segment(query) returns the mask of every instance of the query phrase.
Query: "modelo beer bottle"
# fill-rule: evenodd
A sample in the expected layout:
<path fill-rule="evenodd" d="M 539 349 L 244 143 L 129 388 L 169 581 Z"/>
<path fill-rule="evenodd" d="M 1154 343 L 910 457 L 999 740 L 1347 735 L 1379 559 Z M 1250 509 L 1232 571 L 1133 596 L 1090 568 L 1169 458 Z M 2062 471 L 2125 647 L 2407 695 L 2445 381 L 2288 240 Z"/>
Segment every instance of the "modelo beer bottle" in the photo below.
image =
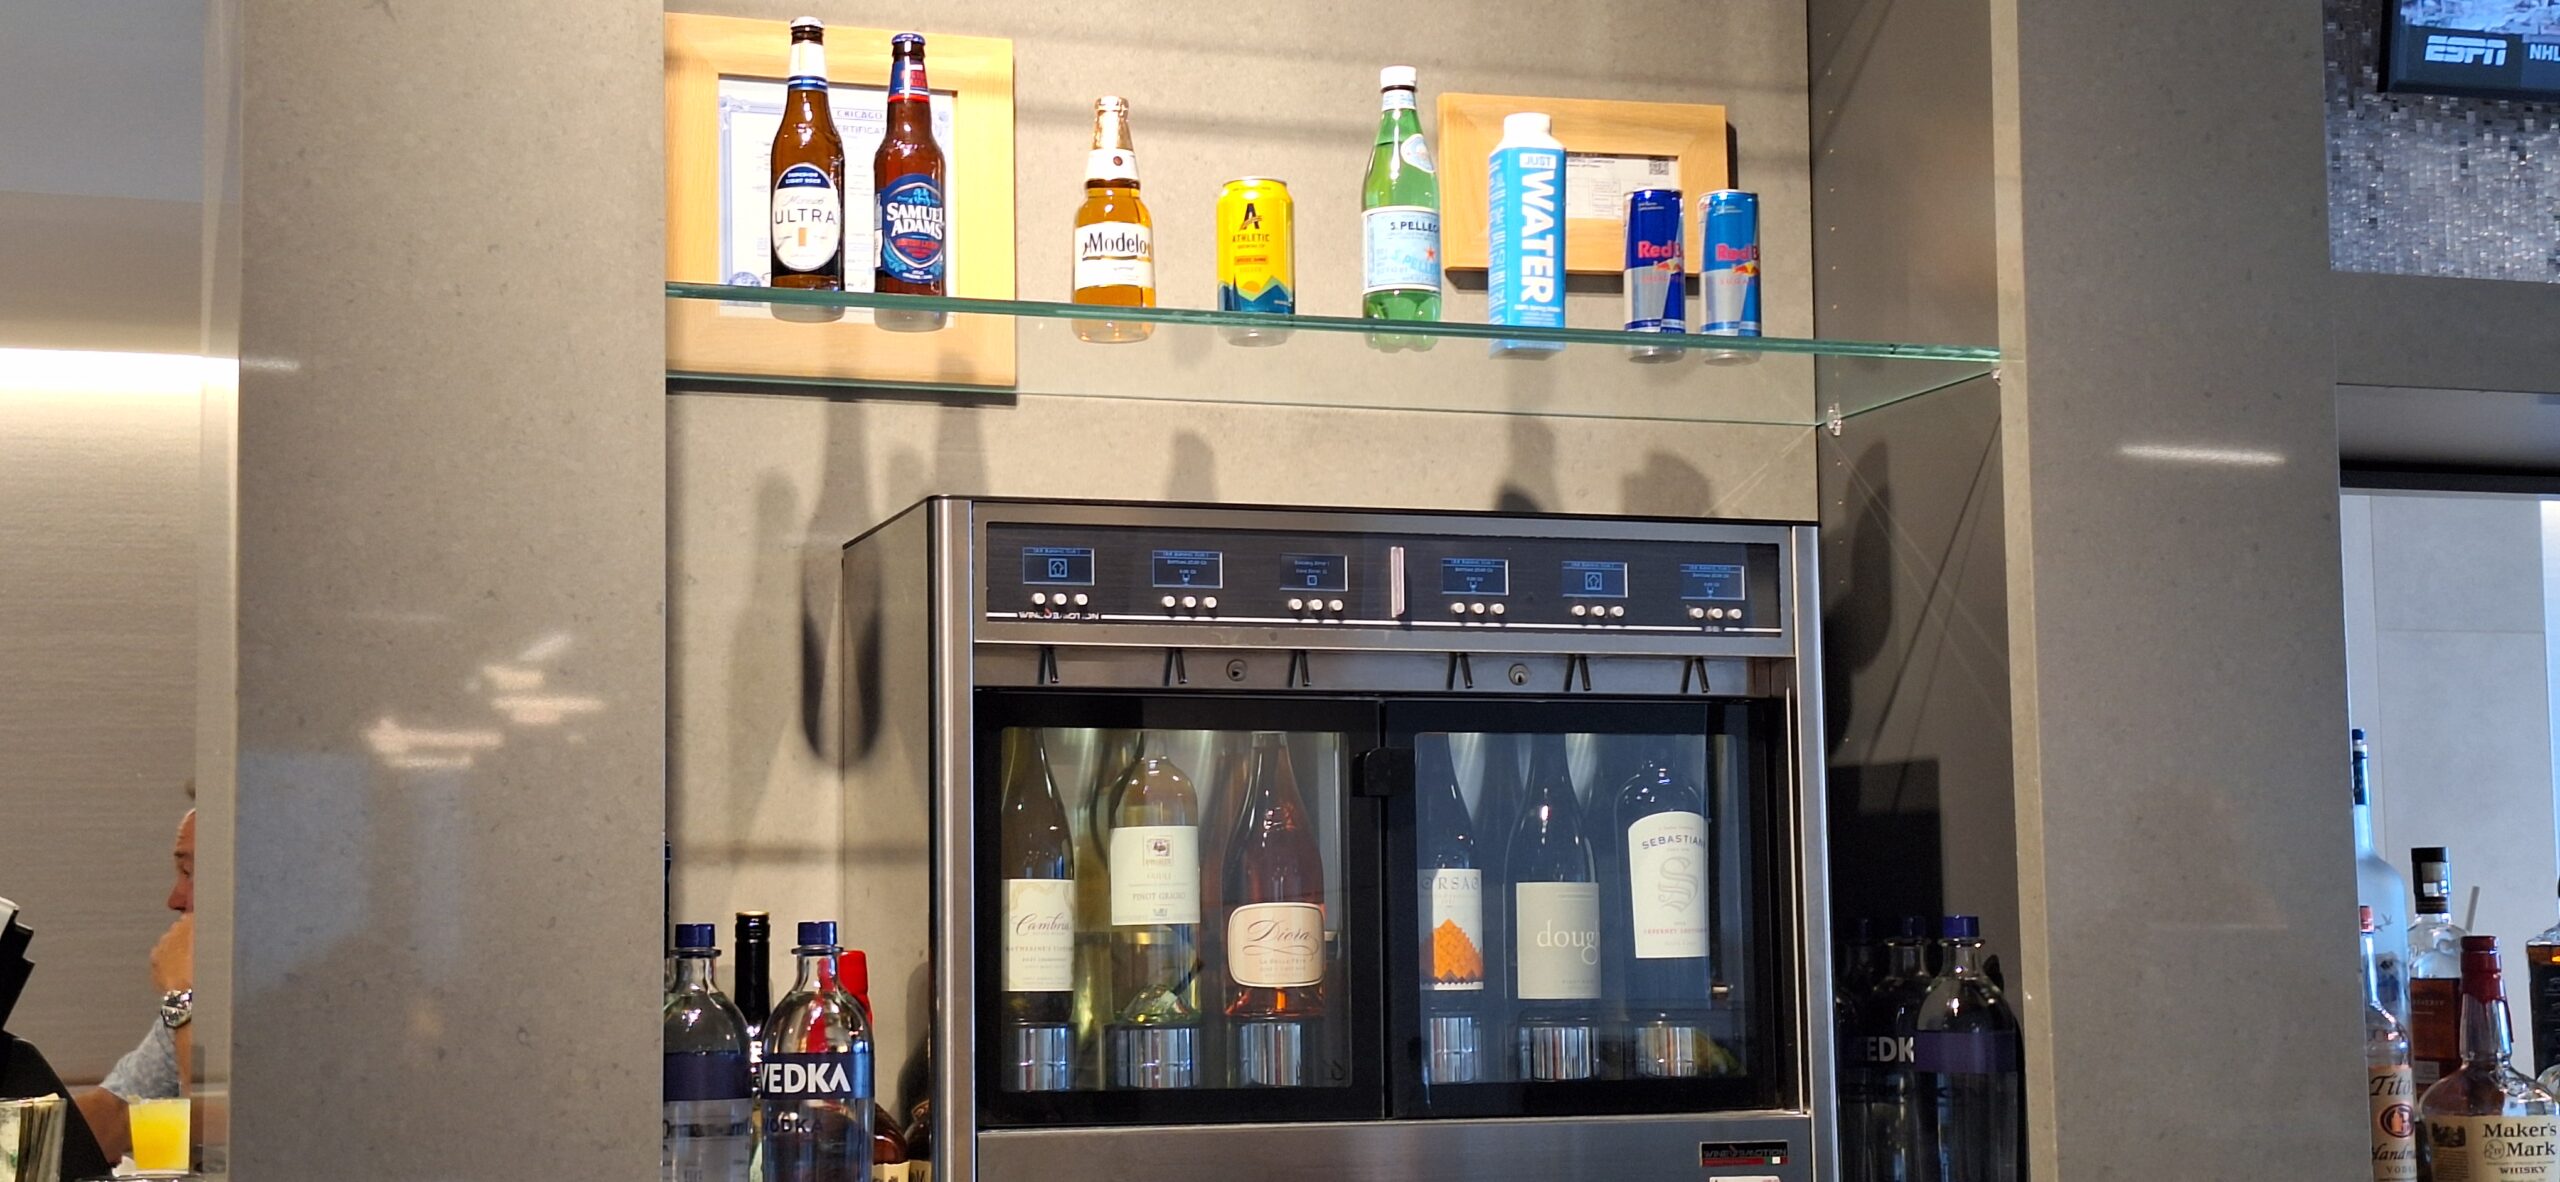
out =
<path fill-rule="evenodd" d="M 770 151 L 771 286 L 782 289 L 840 291 L 844 286 L 844 149 L 829 108 L 821 21 L 805 17 L 792 22 L 785 110 Z M 841 317 L 841 308 L 777 303 L 772 307 L 777 318 L 797 320 L 831 320 Z"/>
<path fill-rule="evenodd" d="M 902 32 L 891 39 L 893 52 L 884 135 L 873 161 L 878 237 L 874 290 L 881 293 L 933 296 L 947 295 L 947 200 L 945 159 L 933 134 L 923 35 Z M 901 331 L 930 331 L 942 327 L 944 318 L 939 310 L 881 309 L 874 314 L 880 327 Z"/>

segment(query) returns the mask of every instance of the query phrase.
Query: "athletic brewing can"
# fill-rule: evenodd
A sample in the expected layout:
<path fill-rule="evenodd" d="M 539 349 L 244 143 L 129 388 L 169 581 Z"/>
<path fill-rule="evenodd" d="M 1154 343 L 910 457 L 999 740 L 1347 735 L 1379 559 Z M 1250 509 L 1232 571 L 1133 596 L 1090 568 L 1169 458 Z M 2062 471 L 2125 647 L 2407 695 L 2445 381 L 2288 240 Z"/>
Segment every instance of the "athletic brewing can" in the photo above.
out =
<path fill-rule="evenodd" d="M 1284 181 L 1248 176 L 1225 183 L 1216 202 L 1218 306 L 1221 311 L 1294 314 L 1294 233 L 1293 200 Z"/>
<path fill-rule="evenodd" d="M 1702 332 L 1706 334 L 1755 337 L 1761 335 L 1759 287 L 1760 271 L 1758 200 L 1754 193 L 1736 190 L 1720 190 L 1701 196 Z"/>
<path fill-rule="evenodd" d="M 1626 331 L 1685 335 L 1687 328 L 1685 302 L 1683 227 L 1686 211 L 1679 189 L 1643 189 L 1629 192 L 1625 199 L 1623 221 L 1625 238 L 1624 269 L 1622 279 Z M 1667 360 L 1676 358 L 1681 350 L 1671 346 L 1635 346 L 1629 351 L 1637 360 Z"/>

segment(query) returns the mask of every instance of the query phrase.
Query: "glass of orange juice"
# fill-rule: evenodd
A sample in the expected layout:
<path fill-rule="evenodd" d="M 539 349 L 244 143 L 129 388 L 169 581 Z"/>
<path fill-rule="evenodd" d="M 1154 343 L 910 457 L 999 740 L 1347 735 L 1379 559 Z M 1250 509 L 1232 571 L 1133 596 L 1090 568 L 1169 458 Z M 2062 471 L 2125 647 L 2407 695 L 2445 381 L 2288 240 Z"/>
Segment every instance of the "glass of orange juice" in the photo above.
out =
<path fill-rule="evenodd" d="M 146 1172 L 182 1174 L 189 1169 L 189 1100 L 181 1097 L 162 1099 L 137 1099 L 128 1104 L 132 1151 L 136 1168 Z"/>

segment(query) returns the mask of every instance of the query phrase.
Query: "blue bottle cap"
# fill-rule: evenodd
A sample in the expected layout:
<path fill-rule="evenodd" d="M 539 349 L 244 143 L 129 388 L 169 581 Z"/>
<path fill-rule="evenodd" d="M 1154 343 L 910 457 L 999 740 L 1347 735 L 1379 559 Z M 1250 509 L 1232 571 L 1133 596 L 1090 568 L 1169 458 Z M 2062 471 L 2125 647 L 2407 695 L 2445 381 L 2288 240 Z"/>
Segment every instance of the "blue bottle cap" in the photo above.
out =
<path fill-rule="evenodd" d="M 675 934 L 675 947 L 679 949 L 702 949 L 715 947 L 714 939 L 715 929 L 712 924 L 691 923 L 678 925 Z"/>
<path fill-rule="evenodd" d="M 1907 939 L 1925 939 L 1929 932 L 1930 922 L 1926 916 L 1905 916 L 1900 921 L 1899 932 L 1901 937 Z"/>
<path fill-rule="evenodd" d="M 1942 918 L 1941 929 L 1943 937 L 1949 939 L 1969 940 L 1978 938 L 1979 922 L 1977 917 L 1969 915 L 1953 915 Z"/>
<path fill-rule="evenodd" d="M 926 42 L 924 36 L 914 32 L 901 32 L 892 37 L 892 47 L 921 46 Z"/>
<path fill-rule="evenodd" d="M 2366 732 L 2360 728 L 2351 728 L 2351 741 L 2356 742 L 2361 742 L 2366 740 Z"/>
<path fill-rule="evenodd" d="M 834 946 L 837 942 L 837 924 L 833 921 L 802 921 L 797 928 L 799 946 Z"/>

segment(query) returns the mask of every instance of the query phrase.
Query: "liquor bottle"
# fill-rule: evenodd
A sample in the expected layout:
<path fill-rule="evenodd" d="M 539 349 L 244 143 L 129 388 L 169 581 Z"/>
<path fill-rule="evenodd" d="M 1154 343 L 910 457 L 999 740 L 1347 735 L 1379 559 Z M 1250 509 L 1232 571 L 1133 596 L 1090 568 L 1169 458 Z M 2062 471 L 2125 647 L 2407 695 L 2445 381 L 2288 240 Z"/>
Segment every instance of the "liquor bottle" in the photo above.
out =
<path fill-rule="evenodd" d="M 2417 1158 L 2414 1140 L 2414 1096 L 2407 1036 L 2395 1015 L 2383 1004 L 2373 952 L 2378 928 L 2370 907 L 2360 906 L 2360 941 L 2364 962 L 2366 1049 L 2368 1073 L 2372 1175 L 2374 1182 L 2416 1182 Z"/>
<path fill-rule="evenodd" d="M 1005 912 L 1002 951 L 1002 1020 L 1006 1028 L 1004 1087 L 1017 1091 L 1053 1091 L 1072 1087 L 1075 947 L 1075 866 L 1071 832 L 1037 731 L 1015 728 L 1003 732 L 1003 791 L 996 818 Z"/>
<path fill-rule="evenodd" d="M 1906 916 L 1896 936 L 1884 942 L 1885 959 L 1874 982 L 1853 1000 L 1853 1028 L 1842 1049 L 1840 1136 L 1843 1154 L 1842 1182 L 1917 1182 L 1922 1153 L 1920 1114 L 1913 1101 L 1911 1066 L 1919 1010 L 1933 981 L 1927 965 L 1929 940 L 1927 920 Z"/>
<path fill-rule="evenodd" d="M 948 198 L 944 154 L 933 134 L 923 35 L 909 32 L 892 37 L 892 63 L 887 96 L 884 135 L 873 161 L 877 246 L 873 290 L 883 293 L 934 296 L 947 295 Z M 878 309 L 873 315 L 880 328 L 898 331 L 933 331 L 944 326 L 943 312 L 908 309 Z"/>
<path fill-rule="evenodd" d="M 840 987 L 836 972 L 836 926 L 832 921 L 800 922 L 795 953 L 798 964 L 796 984 L 780 999 L 761 1037 L 763 1052 L 757 1090 L 763 1109 L 763 1182 L 864 1182 L 869 1178 L 873 1151 L 872 1037 L 858 1001 Z"/>
<path fill-rule="evenodd" d="M 2414 1080 L 2420 1093 L 2461 1064 L 2460 1005 L 2461 947 L 2466 933 L 2449 919 L 2452 885 L 2449 858 L 2444 847 L 2419 847 L 2411 850 L 2416 882 L 2416 919 L 2408 930 L 2410 956 L 2406 966 L 2410 1017 L 2407 1028 L 2411 1043 Z"/>
<path fill-rule="evenodd" d="M 1143 742 L 1147 753 L 1133 763 L 1113 790 L 1114 808 L 1108 843 L 1111 894 L 1113 1004 L 1110 1031 L 1110 1084 L 1127 1088 L 1183 1088 L 1197 1084 L 1199 1010 L 1197 932 L 1200 917 L 1198 804 L 1193 785 L 1183 770 L 1159 752 L 1160 735 L 1151 731 Z"/>
<path fill-rule="evenodd" d="M 867 1027 L 876 1030 L 866 952 L 856 949 L 846 949 L 834 957 L 837 986 L 854 999 Z M 900 1125 L 878 1099 L 879 1089 L 875 1087 L 872 1108 L 872 1160 L 874 1164 L 893 1164 L 907 1160 L 907 1149 Z"/>
<path fill-rule="evenodd" d="M 731 994 L 745 1022 L 750 1041 L 751 1072 L 761 1053 L 757 1038 L 771 1013 L 770 968 L 770 917 L 765 911 L 740 911 L 735 915 L 734 938 L 735 959 Z"/>
<path fill-rule="evenodd" d="M 1702 1026 L 1710 997 L 1707 933 L 1709 902 L 1707 826 L 1702 791 L 1676 769 L 1666 743 L 1649 742 L 1643 767 L 1623 782 L 1615 798 L 1612 848 L 1623 880 L 1610 946 L 1618 961 L 1631 1031 L 1630 1067 L 1636 1076 L 1673 1079 L 1701 1074 L 1713 1056 Z"/>
<path fill-rule="evenodd" d="M 2547 1178 L 2560 1156 L 2560 1100 L 2511 1067 L 2511 1030 L 2495 937 L 2467 936 L 2462 939 L 2462 974 L 2460 980 L 2460 1065 L 2422 1092 L 2418 1108 L 2420 1175 L 2436 1182 L 2477 1182 Z"/>
<path fill-rule="evenodd" d="M 713 973 L 717 952 L 712 924 L 681 924 L 675 934 L 676 984 L 661 1013 L 664 1042 L 662 1182 L 747 1182 L 754 1127 L 747 1050 L 749 1038 L 740 1010 L 717 988 Z"/>
<path fill-rule="evenodd" d="M 1152 244 L 1152 218 L 1142 198 L 1127 101 L 1121 97 L 1106 96 L 1096 100 L 1093 139 L 1084 177 L 1084 200 L 1074 216 L 1073 303 L 1122 307 L 1155 307 L 1156 298 Z M 1078 339 L 1093 342 L 1124 342 L 1147 339 L 1153 326 L 1143 321 L 1078 321 L 1073 324 Z"/>
<path fill-rule="evenodd" d="M 2537 1075 L 2548 1081 L 2560 1081 L 2560 1039 L 2560 921 L 2529 939 L 2526 946 L 2527 958 L 2529 1019 L 2534 1048 L 2534 1064 Z"/>
<path fill-rule="evenodd" d="M 1221 897 L 1224 908 L 1224 970 L 1229 982 L 1224 1013 L 1230 1021 L 1234 1083 L 1238 1086 L 1302 1086 L 1308 1083 L 1307 1057 L 1310 1032 L 1325 1016 L 1325 867 L 1308 811 L 1296 785 L 1284 734 L 1258 731 L 1252 738 L 1242 827 L 1225 858 Z"/>
<path fill-rule="evenodd" d="M 1416 112 L 1416 70 L 1410 66 L 1388 66 L 1380 71 L 1381 115 L 1362 189 L 1363 245 L 1363 316 L 1372 319 L 1438 321 L 1441 295 L 1439 196 L 1435 167 Z"/>
<path fill-rule="evenodd" d="M 2024 1104 L 2019 1021 L 2001 993 L 1983 974 L 1984 949 L 1976 917 L 1959 915 L 1943 919 L 1945 964 L 1916 1009 L 1910 1026 L 1912 1102 L 1918 1124 L 1914 1131 L 1921 1156 L 1917 1178 L 1940 1182 L 2014 1182 L 2021 1177 Z"/>
<path fill-rule="evenodd" d="M 2384 1005 L 2405 1028 L 2409 1020 L 2405 972 L 2409 953 L 2406 906 L 2408 885 L 2394 866 L 2375 849 L 2370 794 L 2370 752 L 2363 729 L 2351 730 L 2351 790 L 2357 857 L 2358 903 L 2372 908 L 2375 922 L 2374 968 Z"/>
<path fill-rule="evenodd" d="M 1447 735 L 1417 737 L 1417 804 L 1420 847 L 1417 915 L 1421 923 L 1419 976 L 1424 1014 L 1423 1076 L 1426 1084 L 1478 1082 L 1483 1079 L 1482 1012 L 1485 996 L 1483 869 L 1464 797 L 1458 783 Z M 1497 754 L 1509 759 L 1512 749 L 1506 741 Z M 1493 754 L 1489 752 L 1486 783 L 1490 783 Z"/>
<path fill-rule="evenodd" d="M 1592 855 L 1566 761 L 1563 735 L 1533 735 L 1527 793 L 1504 859 L 1512 889 L 1509 930 L 1511 993 L 1516 1002 L 1518 1075 L 1524 1079 L 1539 1081 L 1589 1079 L 1598 1073 L 1593 1039 L 1602 989 L 1599 891 Z"/>
<path fill-rule="evenodd" d="M 770 285 L 780 289 L 838 291 L 844 288 L 844 147 L 830 111 L 823 45 L 823 24 L 806 16 L 792 22 L 785 109 L 771 147 L 769 187 L 771 224 Z M 776 303 L 772 315 L 785 320 L 822 321 L 841 319 L 842 308 Z"/>

